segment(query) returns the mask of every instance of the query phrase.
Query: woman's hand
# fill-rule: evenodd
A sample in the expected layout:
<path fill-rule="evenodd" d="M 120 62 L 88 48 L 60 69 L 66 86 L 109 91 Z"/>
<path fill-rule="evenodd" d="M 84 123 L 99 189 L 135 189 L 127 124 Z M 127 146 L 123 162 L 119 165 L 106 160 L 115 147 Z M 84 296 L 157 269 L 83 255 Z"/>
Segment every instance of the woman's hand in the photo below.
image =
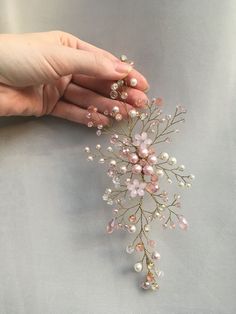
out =
<path fill-rule="evenodd" d="M 119 106 L 121 113 L 125 111 L 119 101 L 110 99 L 109 94 L 111 85 L 114 81 L 124 78 L 129 73 L 128 78 L 136 78 L 138 83 L 134 88 L 128 87 L 127 107 L 131 109 L 135 104 L 137 99 L 146 100 L 147 98 L 144 92 L 148 87 L 148 83 L 142 75 L 127 64 L 122 62 L 110 53 L 84 42 L 70 34 L 58 31 L 24 34 L 0 34 L 0 116 L 20 115 L 35 116 L 51 115 L 86 124 L 87 120 L 86 115 L 88 106 L 93 105 L 98 108 L 99 113 L 97 123 L 108 124 L 110 119 L 103 114 L 104 110 L 110 111 L 114 105 Z"/>

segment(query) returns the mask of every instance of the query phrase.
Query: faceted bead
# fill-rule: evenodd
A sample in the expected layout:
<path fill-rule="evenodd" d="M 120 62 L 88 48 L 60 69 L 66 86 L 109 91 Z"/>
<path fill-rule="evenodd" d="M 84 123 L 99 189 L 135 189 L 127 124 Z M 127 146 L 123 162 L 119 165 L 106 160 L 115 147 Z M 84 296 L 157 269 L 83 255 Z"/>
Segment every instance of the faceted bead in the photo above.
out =
<path fill-rule="evenodd" d="M 118 121 L 121 121 L 123 117 L 122 116 L 120 113 L 118 113 L 115 115 L 115 119 Z"/>
<path fill-rule="evenodd" d="M 116 143 L 118 139 L 118 135 L 116 134 L 114 134 L 112 135 L 110 140 L 111 144 L 115 144 Z"/>
<path fill-rule="evenodd" d="M 113 219 L 110 221 L 109 222 L 107 226 L 107 233 L 111 234 L 114 230 L 115 228 L 115 219 Z"/>
<path fill-rule="evenodd" d="M 126 252 L 129 254 L 132 254 L 134 251 L 134 247 L 132 245 L 128 245 L 126 248 Z"/>
<path fill-rule="evenodd" d="M 128 93 L 126 92 L 122 92 L 120 96 L 122 100 L 123 98 L 123 100 L 127 99 L 128 95 Z"/>
<path fill-rule="evenodd" d="M 144 245 L 142 243 L 138 243 L 138 245 L 137 243 L 135 247 L 136 251 L 140 252 L 144 250 Z"/>
<path fill-rule="evenodd" d="M 122 87 L 124 84 L 124 80 L 118 80 L 117 83 L 119 87 Z"/>
<path fill-rule="evenodd" d="M 118 85 L 117 83 L 113 83 L 111 86 L 111 88 L 113 91 L 117 90 L 119 86 Z"/>
<path fill-rule="evenodd" d="M 185 217 L 181 215 L 179 217 L 179 227 L 183 230 L 187 230 L 189 225 L 188 224 L 188 223 Z"/>
<path fill-rule="evenodd" d="M 97 130 L 96 132 L 97 136 L 100 136 L 101 134 L 101 130 Z"/>
<path fill-rule="evenodd" d="M 152 282 L 154 280 L 154 276 L 152 272 L 149 271 L 146 278 L 147 278 L 147 281 Z"/>
<path fill-rule="evenodd" d="M 159 289 L 159 285 L 156 283 L 152 283 L 151 288 L 154 292 L 156 290 Z"/>
<path fill-rule="evenodd" d="M 149 240 L 148 243 L 149 246 L 153 248 L 155 247 L 156 243 L 154 240 Z"/>
<path fill-rule="evenodd" d="M 144 281 L 141 285 L 142 288 L 146 290 L 149 289 L 150 289 L 151 285 L 147 280 L 145 283 Z"/>
<path fill-rule="evenodd" d="M 89 119 L 92 117 L 91 113 L 87 113 L 86 117 Z"/>
<path fill-rule="evenodd" d="M 128 219 L 129 219 L 129 221 L 133 223 L 136 222 L 137 218 L 135 215 L 130 215 Z"/>
<path fill-rule="evenodd" d="M 120 56 L 120 60 L 124 62 L 126 62 L 128 60 L 127 56 L 123 54 L 123 55 Z"/>
<path fill-rule="evenodd" d="M 146 187 L 146 189 L 150 194 L 154 193 L 158 191 L 159 187 L 157 184 L 153 183 L 148 183 Z"/>
<path fill-rule="evenodd" d="M 113 99 L 116 99 L 118 96 L 118 92 L 117 91 L 113 91 L 113 89 L 110 93 L 110 97 Z"/>
<path fill-rule="evenodd" d="M 87 125 L 89 127 L 93 127 L 93 122 L 91 121 L 89 121 Z"/>

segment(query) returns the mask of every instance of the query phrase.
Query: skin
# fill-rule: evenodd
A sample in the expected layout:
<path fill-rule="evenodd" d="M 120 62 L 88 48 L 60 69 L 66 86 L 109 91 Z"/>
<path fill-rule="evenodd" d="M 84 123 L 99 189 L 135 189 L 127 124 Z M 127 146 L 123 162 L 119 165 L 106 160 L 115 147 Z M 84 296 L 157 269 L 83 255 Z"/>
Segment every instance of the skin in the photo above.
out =
<path fill-rule="evenodd" d="M 40 117 L 46 115 L 51 115 L 87 125 L 86 110 L 88 106 L 93 105 L 98 108 L 99 115 L 95 124 L 109 124 L 109 118 L 103 115 L 104 110 L 110 111 L 114 105 L 119 106 L 121 113 L 125 113 L 124 108 L 118 100 L 113 100 L 109 98 L 110 87 L 113 82 L 128 76 L 128 80 L 135 77 L 139 83 L 133 88 L 127 86 L 128 97 L 126 106 L 129 110 L 136 106 L 136 99 L 147 100 L 145 92 L 149 87 L 145 77 L 137 71 L 108 52 L 83 41 L 72 35 L 61 31 L 53 31 L 41 33 L 15 34 L 0 34 L 0 41 L 0 116 L 10 116 L 15 115 Z"/>

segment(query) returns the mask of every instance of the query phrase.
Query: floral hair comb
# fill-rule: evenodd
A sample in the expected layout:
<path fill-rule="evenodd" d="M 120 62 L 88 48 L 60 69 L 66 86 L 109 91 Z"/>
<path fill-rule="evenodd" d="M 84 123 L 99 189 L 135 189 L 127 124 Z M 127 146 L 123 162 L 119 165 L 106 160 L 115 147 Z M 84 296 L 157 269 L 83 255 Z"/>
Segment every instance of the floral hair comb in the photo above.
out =
<path fill-rule="evenodd" d="M 99 143 L 93 151 L 87 146 L 84 151 L 88 154 L 87 158 L 90 162 L 96 158 L 100 164 L 108 163 L 107 175 L 112 179 L 113 187 L 106 188 L 103 199 L 109 205 L 113 206 L 114 217 L 108 222 L 107 233 L 111 234 L 115 230 L 127 230 L 133 237 L 126 249 L 127 254 L 137 253 L 137 262 L 133 265 L 136 272 L 146 272 L 140 287 L 146 290 L 157 290 L 159 286 L 159 278 L 163 276 L 163 272 L 159 268 L 157 264 L 160 259 L 160 254 L 156 248 L 156 242 L 149 236 L 152 223 L 159 220 L 163 227 L 173 229 L 178 225 L 180 229 L 185 230 L 189 227 L 185 217 L 179 213 L 181 207 L 179 194 L 170 195 L 163 188 L 165 178 L 170 185 L 174 181 L 181 187 L 191 188 L 191 182 L 194 178 L 194 174 L 188 175 L 184 174 L 185 165 L 177 165 L 176 157 L 170 157 L 168 153 L 154 150 L 161 143 L 169 143 L 171 134 L 178 132 L 176 125 L 184 121 L 184 115 L 187 111 L 181 106 L 177 106 L 173 115 L 164 115 L 161 110 L 162 98 L 155 98 L 145 103 L 147 109 L 143 110 L 139 109 L 141 102 L 137 100 L 137 109 L 127 110 L 125 101 L 128 97 L 127 86 L 135 87 L 137 83 L 136 78 L 127 78 L 115 82 L 111 85 L 110 98 L 120 100 L 121 104 L 126 110 L 128 118 L 124 124 L 114 124 L 110 128 L 97 124 L 97 135 L 110 134 L 110 145 L 103 149 Z M 98 115 L 96 106 L 89 106 L 87 115 L 89 128 L 94 125 L 95 115 L 97 120 Z M 114 106 L 111 112 L 105 111 L 105 115 L 113 117 L 115 121 L 120 121 L 123 117 L 118 106 Z M 134 64 L 123 55 L 120 60 Z"/>

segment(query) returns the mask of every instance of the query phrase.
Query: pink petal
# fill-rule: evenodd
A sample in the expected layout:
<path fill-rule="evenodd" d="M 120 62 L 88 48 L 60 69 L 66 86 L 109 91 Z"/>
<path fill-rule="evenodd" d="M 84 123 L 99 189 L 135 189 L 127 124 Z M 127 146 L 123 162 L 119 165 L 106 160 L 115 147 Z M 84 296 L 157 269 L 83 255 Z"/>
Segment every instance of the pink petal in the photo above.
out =
<path fill-rule="evenodd" d="M 133 185 L 134 187 L 138 187 L 139 185 L 139 181 L 136 179 L 133 180 Z"/>
<path fill-rule="evenodd" d="M 137 191 L 136 190 L 132 190 L 130 196 L 131 194 L 132 199 L 133 198 L 137 196 Z"/>
<path fill-rule="evenodd" d="M 147 134 L 148 133 L 144 132 L 141 134 L 141 138 L 143 141 L 147 139 Z"/>
<path fill-rule="evenodd" d="M 134 138 L 137 140 L 140 140 L 141 138 L 140 134 L 135 134 Z"/>
<path fill-rule="evenodd" d="M 144 196 L 144 190 L 143 189 L 139 189 L 137 192 L 139 196 Z"/>
<path fill-rule="evenodd" d="M 140 183 L 139 188 L 144 189 L 145 189 L 145 188 L 147 184 L 144 182 L 142 183 Z"/>

